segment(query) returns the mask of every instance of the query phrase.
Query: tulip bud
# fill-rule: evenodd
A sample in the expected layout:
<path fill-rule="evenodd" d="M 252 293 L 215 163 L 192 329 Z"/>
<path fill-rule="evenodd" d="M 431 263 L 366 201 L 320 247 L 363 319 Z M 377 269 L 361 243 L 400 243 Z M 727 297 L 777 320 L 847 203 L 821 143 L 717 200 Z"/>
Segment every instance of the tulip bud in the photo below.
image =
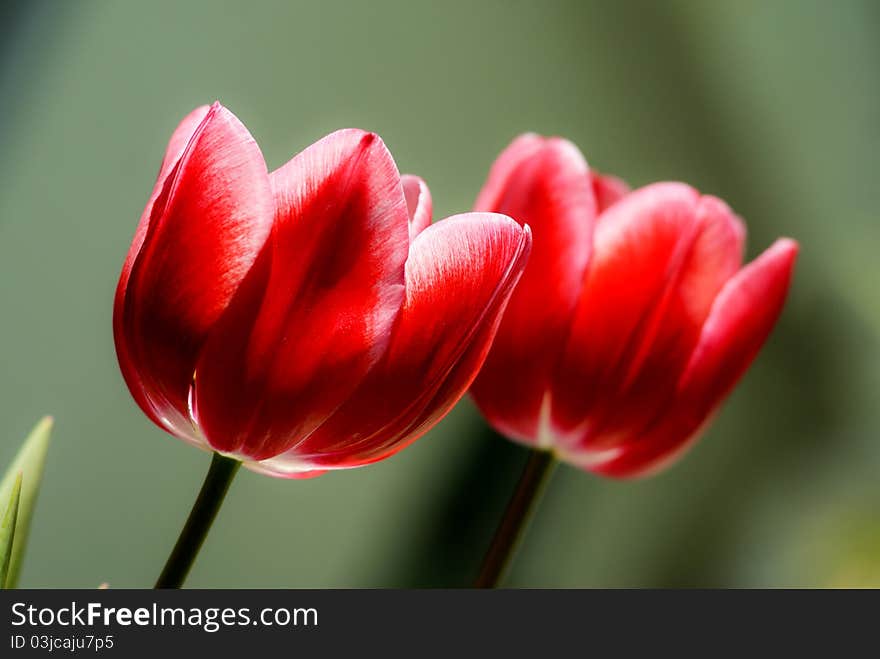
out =
<path fill-rule="evenodd" d="M 389 456 L 431 428 L 463 395 L 483 362 L 504 307 L 523 270 L 531 244 L 529 229 L 498 213 L 467 213 L 430 225 L 431 203 L 426 185 L 415 177 L 402 177 L 380 137 L 358 130 L 341 130 L 322 139 L 270 174 L 257 144 L 237 118 L 217 103 L 191 112 L 174 133 L 118 282 L 114 308 L 114 333 L 121 370 L 135 401 L 157 425 L 180 439 L 243 461 L 248 468 L 275 476 L 302 477 L 330 469 L 359 466 Z"/>
<path fill-rule="evenodd" d="M 624 477 L 652 472 L 679 455 L 697 436 L 750 364 L 774 326 L 786 297 L 799 245 L 782 238 L 749 265 L 741 266 L 746 227 L 724 202 L 679 183 L 659 183 L 631 192 L 621 180 L 592 173 L 577 148 L 565 140 L 524 134 L 497 158 L 474 209 L 504 213 L 534 227 L 535 241 L 530 262 L 510 302 L 487 360 L 472 388 L 473 398 L 492 426 L 511 439 L 552 451 L 568 463 L 605 475 Z"/>

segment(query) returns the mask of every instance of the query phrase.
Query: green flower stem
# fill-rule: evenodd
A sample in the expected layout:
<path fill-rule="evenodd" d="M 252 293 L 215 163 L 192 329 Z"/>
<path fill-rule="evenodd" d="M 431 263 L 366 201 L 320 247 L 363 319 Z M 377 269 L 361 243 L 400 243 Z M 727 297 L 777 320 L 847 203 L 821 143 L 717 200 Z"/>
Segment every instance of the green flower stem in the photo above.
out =
<path fill-rule="evenodd" d="M 178 539 L 156 583 L 155 588 L 180 588 L 185 580 L 220 508 L 231 483 L 241 464 L 237 460 L 214 453 L 210 467 L 201 489 Z"/>
<path fill-rule="evenodd" d="M 551 452 L 532 449 L 524 470 L 497 529 L 483 562 L 479 575 L 475 583 L 475 588 L 494 588 L 499 585 L 525 531 L 537 502 L 553 471 L 557 461 Z"/>

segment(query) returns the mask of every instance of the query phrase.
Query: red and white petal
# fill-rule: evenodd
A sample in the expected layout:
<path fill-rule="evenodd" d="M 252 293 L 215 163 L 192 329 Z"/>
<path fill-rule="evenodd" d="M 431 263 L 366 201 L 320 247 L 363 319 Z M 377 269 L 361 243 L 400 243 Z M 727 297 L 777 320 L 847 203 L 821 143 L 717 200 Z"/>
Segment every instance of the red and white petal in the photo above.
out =
<path fill-rule="evenodd" d="M 329 470 L 315 469 L 306 464 L 301 463 L 293 459 L 289 459 L 286 454 L 282 454 L 274 458 L 270 458 L 262 461 L 247 461 L 243 463 L 244 467 L 256 473 L 272 477 L 299 480 L 304 480 L 313 478 L 325 474 Z"/>
<path fill-rule="evenodd" d="M 132 263 L 140 250 L 152 216 L 153 206 L 156 200 L 161 194 L 167 179 L 185 151 L 190 140 L 211 109 L 210 106 L 205 105 L 197 108 L 191 112 L 182 120 L 173 133 L 167 146 L 152 193 L 143 212 L 131 247 L 126 262 L 124 273 L 127 282 L 127 275 Z"/>
<path fill-rule="evenodd" d="M 406 267 L 406 299 L 386 356 L 374 368 L 351 398 L 303 443 L 271 462 L 276 470 L 284 467 L 288 473 L 315 467 L 347 468 L 373 462 L 395 453 L 433 427 L 463 396 L 482 364 L 496 330 L 505 305 L 524 268 L 531 244 L 530 231 L 505 216 L 472 212 L 450 218 L 431 226 L 415 238 Z"/>
<path fill-rule="evenodd" d="M 600 215 L 611 206 L 625 196 L 630 193 L 630 188 L 622 179 L 608 175 L 601 175 L 594 171 L 591 175 L 593 190 L 597 206 L 597 211 Z"/>
<path fill-rule="evenodd" d="M 211 110 L 210 106 L 204 105 L 193 110 L 181 121 L 173 133 L 167 146 L 152 193 L 144 210 L 129 255 L 129 261 L 133 261 L 141 247 L 146 230 L 152 216 L 152 211 L 155 201 L 162 192 L 166 180 L 182 156 L 195 132 Z"/>
<path fill-rule="evenodd" d="M 114 338 L 122 374 L 134 399 L 147 416 L 162 428 L 173 432 L 165 420 L 158 416 L 142 387 L 140 380 L 130 356 L 122 329 L 122 318 L 121 309 L 128 285 L 132 267 L 140 251 L 147 233 L 152 215 L 154 203 L 163 190 L 166 178 L 177 163 L 196 129 L 208 113 L 209 106 L 200 106 L 184 118 L 175 130 L 167 146 L 153 190 L 143 212 L 125 260 L 115 293 L 114 306 Z M 187 435 L 191 434 L 188 422 L 183 424 Z"/>
<path fill-rule="evenodd" d="M 676 290 L 676 312 L 681 314 L 685 324 L 702 324 L 722 287 L 742 266 L 746 229 L 741 219 L 735 215 L 725 202 L 713 196 L 702 196 L 697 207 L 697 218 L 700 225 L 700 231 L 681 272 Z"/>
<path fill-rule="evenodd" d="M 611 452 L 603 459 L 594 461 L 589 469 L 609 476 L 628 477 L 652 473 L 669 464 L 697 439 L 723 401 L 745 372 L 765 342 L 777 321 L 787 296 L 798 251 L 797 243 L 789 239 L 781 239 L 729 280 L 717 297 L 702 330 L 699 341 L 678 384 L 676 392 L 667 409 L 643 435 Z"/>
<path fill-rule="evenodd" d="M 183 153 L 196 130 L 212 110 L 220 107 L 219 103 L 215 103 L 214 107 L 206 105 L 197 107 L 183 119 L 175 130 L 170 139 L 163 158 L 157 178 L 157 184 L 161 184 L 177 163 Z"/>
<path fill-rule="evenodd" d="M 216 103 L 200 119 L 202 108 L 187 117 L 172 137 L 154 194 L 139 228 L 119 282 L 114 307 L 114 332 L 121 369 L 134 397 L 152 419 L 171 433 L 196 442 L 188 412 L 188 395 L 198 355 L 207 334 L 226 307 L 265 242 L 272 223 L 272 199 L 266 167 L 257 144 L 236 117 Z"/>
<path fill-rule="evenodd" d="M 486 181 L 478 196 L 473 209 L 479 211 L 491 212 L 498 207 L 510 184 L 512 175 L 522 163 L 527 161 L 541 150 L 544 146 L 546 139 L 539 135 L 532 133 L 525 133 L 513 140 L 498 156 L 491 167 Z"/>
<path fill-rule="evenodd" d="M 401 179 L 409 217 L 409 229 L 410 243 L 422 231 L 431 224 L 432 216 L 432 200 L 428 186 L 422 178 L 412 175 L 403 175 Z"/>
<path fill-rule="evenodd" d="M 193 412 L 207 440 L 215 449 L 257 461 L 280 455 L 306 437 L 346 400 L 386 350 L 404 295 L 404 269 L 409 245 L 407 208 L 399 173 L 391 156 L 378 136 L 358 130 L 341 130 L 315 143 L 271 175 L 276 207 L 275 225 L 264 256 L 210 337 L 198 363 Z"/>
<path fill-rule="evenodd" d="M 488 420 L 501 432 L 513 438 L 528 441 L 535 436 L 543 398 L 570 324 L 573 310 L 590 256 L 596 207 L 587 163 L 574 145 L 563 139 L 523 136 L 502 154 L 493 169 L 486 187 L 477 202 L 476 210 L 500 212 L 530 226 L 534 232 L 534 244 L 528 266 L 508 306 L 489 356 L 472 390 L 474 400 Z"/>

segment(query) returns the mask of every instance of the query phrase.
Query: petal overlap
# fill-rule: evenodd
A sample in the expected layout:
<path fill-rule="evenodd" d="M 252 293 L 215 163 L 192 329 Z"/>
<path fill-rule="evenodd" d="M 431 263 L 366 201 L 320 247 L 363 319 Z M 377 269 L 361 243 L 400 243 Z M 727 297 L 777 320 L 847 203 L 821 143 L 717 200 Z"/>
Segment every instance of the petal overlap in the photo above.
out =
<path fill-rule="evenodd" d="M 475 401 L 493 427 L 509 438 L 558 453 L 561 458 L 582 468 L 621 478 L 650 472 L 667 464 L 695 440 L 765 341 L 785 303 L 798 245 L 787 239 L 778 242 L 754 262 L 742 268 L 745 226 L 724 202 L 681 183 L 657 183 L 632 191 L 620 178 L 585 170 L 582 182 L 589 186 L 595 217 L 584 213 L 594 230 L 586 232 L 559 208 L 577 207 L 582 194 L 560 184 L 551 188 L 556 196 L 538 192 L 533 181 L 550 181 L 558 172 L 544 156 L 550 140 L 531 134 L 518 138 L 500 155 L 476 204 L 484 210 L 516 209 L 535 228 L 535 253 L 508 308 L 484 369 L 471 389 Z M 580 254 L 580 279 L 567 280 L 546 264 L 552 262 L 571 273 L 572 253 Z M 529 337 L 552 337 L 545 346 Z"/>
<path fill-rule="evenodd" d="M 422 232 L 412 244 L 406 269 L 406 298 L 387 352 L 350 399 L 295 451 L 299 460 L 306 459 L 323 466 L 353 465 L 386 457 L 388 451 L 400 450 L 402 440 L 413 441 L 444 415 L 467 390 L 487 352 L 501 314 L 521 274 L 531 243 L 531 233 L 503 215 L 473 213 L 450 217 Z"/>

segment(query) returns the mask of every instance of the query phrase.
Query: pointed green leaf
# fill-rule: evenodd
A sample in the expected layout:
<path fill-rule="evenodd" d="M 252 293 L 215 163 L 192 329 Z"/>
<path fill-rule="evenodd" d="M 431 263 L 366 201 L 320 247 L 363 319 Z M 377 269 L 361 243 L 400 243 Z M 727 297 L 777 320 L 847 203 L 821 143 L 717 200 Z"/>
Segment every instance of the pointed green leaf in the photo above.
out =
<path fill-rule="evenodd" d="M 6 580 L 14 543 L 16 522 L 19 506 L 22 482 L 22 473 L 18 472 L 16 479 L 4 513 L 0 519 L 0 589 L 5 588 Z"/>
<path fill-rule="evenodd" d="M 52 417 L 44 417 L 34 428 L 25 441 L 0 483 L 0 502 L 10 500 L 17 478 L 21 474 L 21 489 L 11 553 L 5 584 L 6 588 L 15 588 L 20 572 L 34 507 L 39 489 L 49 443 L 53 422 Z"/>

